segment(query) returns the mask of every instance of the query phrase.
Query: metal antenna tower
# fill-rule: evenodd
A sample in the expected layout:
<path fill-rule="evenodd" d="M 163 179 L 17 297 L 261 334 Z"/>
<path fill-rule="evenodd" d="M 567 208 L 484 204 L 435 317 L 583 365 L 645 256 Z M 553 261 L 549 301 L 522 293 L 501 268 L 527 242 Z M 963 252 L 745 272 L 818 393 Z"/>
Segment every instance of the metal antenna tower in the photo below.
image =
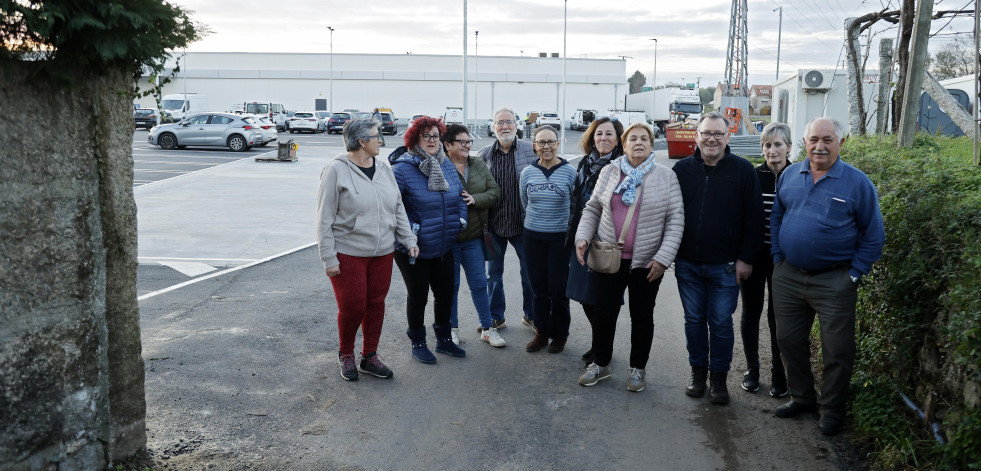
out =
<path fill-rule="evenodd" d="M 725 84 L 726 88 L 723 92 L 723 96 L 736 97 L 748 97 L 747 78 L 748 74 L 747 57 L 747 37 L 748 33 L 747 24 L 747 0 L 732 0 L 731 14 L 725 71 Z"/>

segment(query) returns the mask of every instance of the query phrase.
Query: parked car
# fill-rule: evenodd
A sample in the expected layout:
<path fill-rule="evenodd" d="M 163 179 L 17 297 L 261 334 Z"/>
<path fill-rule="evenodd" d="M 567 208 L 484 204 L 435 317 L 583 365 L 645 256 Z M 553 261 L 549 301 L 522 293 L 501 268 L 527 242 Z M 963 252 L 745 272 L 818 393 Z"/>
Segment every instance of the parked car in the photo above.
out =
<path fill-rule="evenodd" d="M 314 113 L 309 111 L 298 111 L 289 119 L 287 127 L 288 130 L 291 134 L 296 132 L 307 131 L 314 133 L 318 132 L 319 127 L 318 122 L 319 121 Z"/>
<path fill-rule="evenodd" d="M 354 118 L 369 118 L 369 120 L 372 116 L 372 112 L 353 112 L 352 114 Z"/>
<path fill-rule="evenodd" d="M 277 122 L 277 130 L 289 131 L 290 120 L 296 112 L 294 111 L 287 111 L 283 114 L 284 118 L 282 123 Z"/>
<path fill-rule="evenodd" d="M 381 112 L 381 127 L 380 132 L 386 134 L 393 135 L 397 134 L 398 127 L 395 121 L 394 113 L 385 112 Z"/>
<path fill-rule="evenodd" d="M 198 113 L 190 116 L 176 123 L 157 126 L 151 129 L 148 138 L 149 143 L 168 150 L 190 146 L 214 146 L 227 147 L 234 151 L 244 151 L 262 142 L 262 132 L 260 127 L 252 116 L 239 116 L 228 113 Z"/>
<path fill-rule="evenodd" d="M 345 112 L 341 112 L 337 113 L 333 113 L 328 120 L 327 127 L 327 134 L 336 133 L 340 134 L 342 132 L 344 124 L 352 118 L 351 113 Z"/>
<path fill-rule="evenodd" d="M 561 130 L 561 119 L 557 113 L 553 112 L 543 112 L 539 114 L 536 127 L 539 126 L 552 126 L 557 132 Z"/>
<path fill-rule="evenodd" d="M 408 126 L 411 127 L 412 125 L 417 119 L 427 116 L 428 115 L 422 114 L 416 114 L 411 117 L 409 121 Z"/>
<path fill-rule="evenodd" d="M 269 143 L 277 140 L 278 136 L 277 127 L 273 120 L 267 117 L 254 117 L 255 120 L 260 129 L 262 137 L 261 142 L 256 146 L 263 147 Z"/>
<path fill-rule="evenodd" d="M 487 126 L 487 137 L 494 137 L 494 128 L 493 119 L 489 119 Z M 524 121 L 519 121 L 517 124 L 517 130 L 516 134 L 518 139 L 523 139 L 523 133 Z"/>
<path fill-rule="evenodd" d="M 325 132 L 327 129 L 327 121 L 331 114 L 329 111 L 316 111 L 315 114 L 318 119 L 318 132 Z"/>
<path fill-rule="evenodd" d="M 159 115 L 155 109 L 151 108 L 142 108 L 138 109 L 134 109 L 135 128 L 145 128 L 148 130 L 157 125 L 160 124 Z"/>

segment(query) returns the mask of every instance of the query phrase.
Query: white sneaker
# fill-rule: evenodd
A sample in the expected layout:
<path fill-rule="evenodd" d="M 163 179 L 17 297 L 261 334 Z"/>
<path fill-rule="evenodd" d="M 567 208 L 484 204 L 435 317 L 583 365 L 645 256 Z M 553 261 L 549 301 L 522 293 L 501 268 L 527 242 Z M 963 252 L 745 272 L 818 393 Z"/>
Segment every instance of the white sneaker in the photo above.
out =
<path fill-rule="evenodd" d="M 587 366 L 586 371 L 579 379 L 579 383 L 583 386 L 591 386 L 595 385 L 599 382 L 608 380 L 611 376 L 610 368 L 608 366 L 604 367 L 600 367 L 594 362 Z"/>
<path fill-rule="evenodd" d="M 463 343 L 458 334 L 458 328 L 451 328 L 451 338 L 452 342 L 458 346 L 462 343 Z"/>
<path fill-rule="evenodd" d="M 631 368 L 629 378 L 626 386 L 628 391 L 636 392 L 640 392 L 644 390 L 646 386 L 646 382 L 645 379 L 646 373 L 645 369 Z"/>
<path fill-rule="evenodd" d="M 480 336 L 481 340 L 490 344 L 491 346 L 500 348 L 506 346 L 506 342 L 499 334 L 497 328 L 492 327 L 481 331 Z"/>

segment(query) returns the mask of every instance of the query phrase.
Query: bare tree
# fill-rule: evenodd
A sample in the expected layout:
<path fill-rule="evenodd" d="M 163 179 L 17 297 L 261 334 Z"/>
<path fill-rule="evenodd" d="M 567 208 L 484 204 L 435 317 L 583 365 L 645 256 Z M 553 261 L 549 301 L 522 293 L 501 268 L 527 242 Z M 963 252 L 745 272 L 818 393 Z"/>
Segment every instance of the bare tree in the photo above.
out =
<path fill-rule="evenodd" d="M 931 63 L 929 69 L 936 79 L 940 80 L 972 74 L 974 70 L 974 58 L 972 54 L 974 46 L 970 40 L 962 36 L 955 36 L 954 41 L 946 44 L 931 58 Z"/>

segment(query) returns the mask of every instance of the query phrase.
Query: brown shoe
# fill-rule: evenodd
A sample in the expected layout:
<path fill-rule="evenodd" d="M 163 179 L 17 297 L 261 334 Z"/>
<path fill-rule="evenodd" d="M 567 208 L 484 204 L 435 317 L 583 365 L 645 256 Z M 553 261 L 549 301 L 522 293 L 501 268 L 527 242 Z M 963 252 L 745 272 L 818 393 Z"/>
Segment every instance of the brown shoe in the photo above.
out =
<path fill-rule="evenodd" d="M 548 345 L 548 338 L 536 333 L 535 337 L 526 346 L 526 352 L 537 352 Z"/>
<path fill-rule="evenodd" d="M 567 339 L 553 339 L 549 345 L 547 351 L 553 354 L 561 353 L 563 351 L 567 341 Z"/>

